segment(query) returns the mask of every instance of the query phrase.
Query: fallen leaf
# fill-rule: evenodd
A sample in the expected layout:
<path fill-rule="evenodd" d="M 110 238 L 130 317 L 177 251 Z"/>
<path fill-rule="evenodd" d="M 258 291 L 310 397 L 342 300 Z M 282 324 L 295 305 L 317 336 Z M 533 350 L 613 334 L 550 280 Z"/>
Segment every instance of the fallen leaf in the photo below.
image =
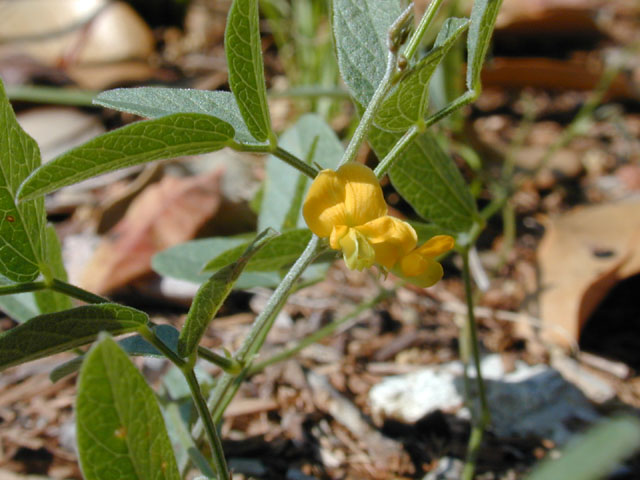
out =
<path fill-rule="evenodd" d="M 538 248 L 538 259 L 540 270 L 540 292 L 539 297 L 544 339 L 568 348 L 578 340 L 581 330 L 589 316 L 612 288 L 622 280 L 640 273 L 640 201 L 599 205 L 579 208 L 545 221 L 546 232 Z"/>
<path fill-rule="evenodd" d="M 205 175 L 186 178 L 166 177 L 161 181 L 150 186 L 132 202 L 123 219 L 115 226 L 101 243 L 84 271 L 80 282 L 82 287 L 100 294 L 104 294 L 127 284 L 131 281 L 151 272 L 150 258 L 156 253 L 169 247 L 191 239 L 207 220 L 217 212 L 221 202 L 220 185 L 221 170 L 217 170 Z"/>

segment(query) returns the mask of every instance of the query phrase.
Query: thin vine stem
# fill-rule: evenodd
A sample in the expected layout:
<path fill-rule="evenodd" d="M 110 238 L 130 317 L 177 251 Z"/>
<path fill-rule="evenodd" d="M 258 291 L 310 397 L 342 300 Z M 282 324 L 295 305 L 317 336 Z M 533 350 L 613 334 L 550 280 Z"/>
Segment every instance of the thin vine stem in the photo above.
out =
<path fill-rule="evenodd" d="M 183 374 L 189 386 L 196 408 L 203 423 L 212 451 L 212 455 L 217 474 L 219 480 L 230 480 L 230 476 L 226 462 L 221 440 L 198 382 L 193 368 L 181 368 Z"/>
<path fill-rule="evenodd" d="M 403 52 L 403 54 L 407 60 L 410 60 L 415 54 L 426 32 L 437 12 L 443 0 L 431 0 L 428 7 L 420 21 L 420 22 L 416 30 L 410 38 Z"/>
<path fill-rule="evenodd" d="M 474 402 L 469 399 L 470 408 L 472 416 L 472 429 L 467 452 L 467 457 L 463 472 L 463 480 L 472 480 L 474 475 L 475 467 L 481 445 L 484 432 L 490 421 L 490 413 L 487 400 L 484 381 L 482 376 L 477 328 L 474 311 L 474 305 L 469 262 L 469 247 L 465 247 L 461 252 L 463 260 L 463 276 L 465 291 L 465 296 L 467 307 L 467 328 L 470 342 L 471 355 L 475 368 L 477 390 L 480 402 L 480 412 L 478 413 Z"/>
<path fill-rule="evenodd" d="M 226 372 L 233 374 L 237 374 L 242 371 L 242 367 L 236 360 L 232 358 L 228 358 L 215 353 L 205 347 L 199 346 L 197 350 L 199 357 L 219 367 Z"/>
<path fill-rule="evenodd" d="M 67 295 L 73 298 L 92 304 L 109 303 L 110 300 L 60 280 L 52 278 L 51 282 L 42 281 L 28 282 L 24 283 L 0 286 L 0 296 L 50 289 Z"/>
<path fill-rule="evenodd" d="M 340 162 L 339 167 L 354 160 L 361 146 L 364 141 L 371 126 L 374 118 L 386 95 L 391 87 L 393 78 L 396 68 L 398 55 L 396 51 L 389 51 L 387 64 L 384 76 L 375 91 L 354 133 Z"/>
<path fill-rule="evenodd" d="M 191 357 L 188 361 L 180 357 L 164 343 L 148 325 L 144 325 L 139 330 L 139 334 L 146 340 L 163 353 L 164 356 L 180 369 L 189 387 L 200 418 L 202 420 L 212 452 L 213 461 L 220 480 L 229 480 L 230 478 L 221 441 L 209 410 L 194 372 L 195 356 Z"/>
<path fill-rule="evenodd" d="M 297 344 L 262 361 L 252 366 L 248 371 L 246 375 L 251 376 L 263 370 L 267 367 L 271 365 L 291 358 L 305 348 L 327 337 L 332 334 L 342 325 L 348 321 L 356 317 L 363 312 L 373 307 L 393 294 L 393 290 L 384 290 L 371 300 L 364 302 L 359 305 L 351 312 L 344 316 L 329 323 L 323 327 L 299 341 Z"/>
<path fill-rule="evenodd" d="M 400 139 L 387 154 L 378 164 L 374 170 L 374 173 L 378 179 L 381 179 L 386 173 L 396 159 L 402 154 L 404 150 L 416 137 L 420 131 L 417 126 L 412 126 Z"/>
<path fill-rule="evenodd" d="M 275 319 L 294 287 L 298 279 L 307 267 L 323 249 L 319 238 L 314 235 L 301 255 L 296 261 L 272 295 L 262 311 L 255 320 L 249 333 L 234 358 L 241 365 L 245 365 L 252 360 L 253 355 L 261 348 L 265 338 Z M 226 373 L 219 379 L 213 392 L 208 401 L 208 407 L 212 414 L 215 422 L 220 420 L 225 409 L 239 387 L 246 370 L 237 375 Z M 203 427 L 199 421 L 194 429 L 194 436 L 198 437 Z"/>
<path fill-rule="evenodd" d="M 312 179 L 316 177 L 319 172 L 317 168 L 303 161 L 291 153 L 284 149 L 278 146 L 272 153 L 275 156 L 282 160 L 286 163 L 295 168 Z"/>
<path fill-rule="evenodd" d="M 312 179 L 319 173 L 318 169 L 299 158 L 295 155 L 280 146 L 267 144 L 246 144 L 234 142 L 229 146 L 233 149 L 237 151 L 253 153 L 271 154 L 282 160 L 289 165 L 302 173 Z"/>
<path fill-rule="evenodd" d="M 90 304 L 108 303 L 112 302 L 108 299 L 63 281 L 54 278 L 48 287 L 53 290 L 67 295 Z"/>
<path fill-rule="evenodd" d="M 42 281 L 37 281 L 35 282 L 30 282 L 0 286 L 0 296 L 7 295 L 43 290 L 47 288 L 47 284 Z"/>

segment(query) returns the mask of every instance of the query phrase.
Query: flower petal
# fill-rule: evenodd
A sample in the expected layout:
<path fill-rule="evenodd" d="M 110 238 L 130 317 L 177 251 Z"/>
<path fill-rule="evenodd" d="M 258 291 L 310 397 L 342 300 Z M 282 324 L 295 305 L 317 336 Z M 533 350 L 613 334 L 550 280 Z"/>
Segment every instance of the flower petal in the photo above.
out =
<path fill-rule="evenodd" d="M 312 183 L 304 201 L 303 208 L 303 215 L 306 222 L 311 231 L 320 237 L 329 237 L 334 227 L 338 225 L 346 225 L 345 197 L 346 193 L 344 183 L 337 172 L 330 170 L 323 170 L 316 177 Z"/>
<path fill-rule="evenodd" d="M 360 270 L 371 267 L 376 259 L 376 255 L 372 246 L 368 241 L 365 236 L 353 228 L 349 228 L 347 234 L 342 237 L 339 241 L 340 246 L 343 251 L 343 257 L 348 267 L 353 270 Z"/>
<path fill-rule="evenodd" d="M 424 269 L 419 275 L 411 276 L 406 274 L 402 276 L 409 282 L 419 287 L 425 288 L 433 285 L 439 281 L 443 276 L 443 268 L 441 264 L 430 258 L 422 257 L 424 263 L 421 262 Z M 402 259 L 401 268 L 404 274 L 405 268 L 411 260 L 412 254 Z"/>
<path fill-rule="evenodd" d="M 434 258 L 442 254 L 447 252 L 453 248 L 455 244 L 454 238 L 448 235 L 437 235 L 428 240 L 428 241 L 417 249 L 420 254 L 429 257 Z"/>
<path fill-rule="evenodd" d="M 342 225 L 336 225 L 333 229 L 330 235 L 330 247 L 336 250 L 340 250 L 341 248 L 340 244 L 340 240 L 348 233 L 349 227 Z"/>
<path fill-rule="evenodd" d="M 373 171 L 364 165 L 357 163 L 347 163 L 338 169 L 337 174 L 344 183 L 345 187 L 345 211 L 347 219 L 347 225 L 351 227 L 355 227 L 366 223 L 379 217 L 386 215 L 387 211 L 387 206 L 378 180 Z"/>
<path fill-rule="evenodd" d="M 415 247 L 417 240 L 417 236 L 415 230 L 408 223 L 394 217 L 385 215 L 356 228 L 359 232 L 363 234 L 372 245 L 375 252 L 375 258 L 376 262 L 388 269 L 392 268 L 400 258 L 409 253 Z"/>

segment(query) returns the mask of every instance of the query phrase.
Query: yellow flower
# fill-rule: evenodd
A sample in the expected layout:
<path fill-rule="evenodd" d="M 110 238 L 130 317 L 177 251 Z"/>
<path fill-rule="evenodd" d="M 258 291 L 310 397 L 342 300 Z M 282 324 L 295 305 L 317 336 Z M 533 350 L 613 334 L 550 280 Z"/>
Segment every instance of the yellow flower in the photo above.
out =
<path fill-rule="evenodd" d="M 408 223 L 387 215 L 387 207 L 378 180 L 372 170 L 362 164 L 354 163 L 347 163 L 336 171 L 324 170 L 315 178 L 305 199 L 303 207 L 303 215 L 307 224 L 313 233 L 321 237 L 329 238 L 331 248 L 343 251 L 344 260 L 349 268 L 360 270 L 372 266 L 375 262 L 387 269 L 391 269 L 404 256 L 413 250 L 417 242 L 417 236 L 414 230 Z"/>
<path fill-rule="evenodd" d="M 428 287 L 433 285 L 439 281 L 443 275 L 443 269 L 440 263 L 435 260 L 438 256 L 449 251 L 454 247 L 455 241 L 451 236 L 445 235 L 439 235 L 431 238 L 424 244 L 401 258 L 393 272 L 413 284 L 420 287 Z"/>

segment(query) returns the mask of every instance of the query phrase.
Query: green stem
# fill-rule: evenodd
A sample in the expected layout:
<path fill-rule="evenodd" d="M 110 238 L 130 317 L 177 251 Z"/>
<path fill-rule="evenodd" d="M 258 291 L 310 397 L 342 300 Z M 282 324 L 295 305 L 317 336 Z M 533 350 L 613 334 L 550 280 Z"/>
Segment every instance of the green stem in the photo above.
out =
<path fill-rule="evenodd" d="M 212 451 L 214 463 L 219 480 L 230 480 L 230 475 L 228 470 L 220 437 L 216 428 L 204 397 L 201 390 L 195 374 L 193 368 L 181 368 L 182 372 L 189 386 L 196 408 L 203 423 Z"/>
<path fill-rule="evenodd" d="M 41 280 L 36 282 L 30 282 L 8 285 L 4 285 L 0 286 L 0 296 L 5 295 L 9 295 L 28 292 L 43 290 L 47 288 L 47 284 Z"/>
<path fill-rule="evenodd" d="M 471 408 L 472 420 L 472 430 L 467 453 L 467 458 L 464 469 L 463 480 L 472 480 L 476 462 L 482 440 L 483 434 L 490 421 L 490 413 L 487 401 L 484 381 L 482 376 L 479 347 L 476 322 L 474 312 L 474 303 L 472 293 L 471 277 L 469 263 L 469 247 L 465 247 L 461 252 L 463 260 L 463 276 L 468 316 L 467 317 L 467 324 L 470 341 L 471 352 L 476 372 L 476 382 L 478 394 L 480 401 L 480 411 L 479 416 L 473 400 L 468 399 Z"/>
<path fill-rule="evenodd" d="M 164 354 L 164 356 L 180 369 L 189 386 L 192 396 L 200 417 L 202 419 L 212 452 L 213 460 L 220 479 L 226 480 L 230 479 L 220 438 L 214 424 L 193 369 L 193 365 L 195 360 L 195 355 L 189 362 L 180 357 L 168 347 L 164 343 L 148 325 L 143 325 L 138 331 L 141 336 Z"/>
<path fill-rule="evenodd" d="M 443 0 L 431 0 L 428 7 L 420 21 L 420 22 L 416 30 L 410 38 L 403 52 L 403 54 L 407 60 L 410 60 L 416 52 L 426 32 L 437 12 Z"/>
<path fill-rule="evenodd" d="M 275 156 L 279 158 L 294 168 L 295 168 L 312 179 L 316 177 L 319 172 L 315 167 L 305 162 L 286 150 L 280 147 L 278 147 L 271 153 Z"/>
<path fill-rule="evenodd" d="M 474 424 L 472 427 L 468 445 L 467 458 L 463 469 L 462 480 L 473 480 L 478 456 L 480 451 L 484 430 L 484 428 Z"/>
<path fill-rule="evenodd" d="M 305 162 L 290 152 L 278 146 L 272 146 L 268 144 L 246 144 L 234 142 L 229 146 L 233 149 L 237 151 L 255 153 L 271 154 L 279 158 L 292 167 L 296 169 L 305 175 L 313 179 L 319 172 L 315 167 Z"/>
<path fill-rule="evenodd" d="M 12 100 L 24 101 L 40 103 L 78 106 L 91 107 L 95 107 L 92 102 L 99 91 L 93 91 L 55 87 L 17 85 L 15 86 L 6 86 L 7 97 Z"/>
<path fill-rule="evenodd" d="M 110 303 L 110 300 L 104 297 L 95 294 L 60 280 L 54 278 L 49 286 L 53 290 L 85 302 L 93 304 L 106 303 Z"/>
<path fill-rule="evenodd" d="M 314 235 L 301 255 L 285 276 L 272 295 L 263 310 L 257 318 L 251 330 L 234 358 L 241 364 L 246 364 L 261 347 L 264 341 L 263 337 L 265 333 L 269 331 L 275 319 L 275 314 L 281 310 L 299 277 L 312 262 L 321 251 L 320 239 Z"/>
<path fill-rule="evenodd" d="M 258 363 L 252 366 L 247 372 L 247 376 L 253 375 L 263 370 L 267 367 L 271 365 L 291 358 L 305 348 L 331 335 L 335 330 L 346 322 L 357 316 L 364 311 L 376 305 L 393 294 L 393 291 L 385 290 L 379 294 L 373 299 L 367 302 L 362 303 L 350 313 L 338 319 L 331 322 L 320 329 L 299 341 L 296 345 Z"/>
<path fill-rule="evenodd" d="M 228 358 L 217 354 L 204 347 L 200 346 L 198 348 L 198 356 L 219 367 L 226 372 L 235 375 L 239 374 L 242 370 L 242 365 L 232 358 Z"/>
<path fill-rule="evenodd" d="M 261 347 L 268 332 L 275 320 L 277 314 L 281 309 L 300 276 L 306 268 L 316 257 L 321 251 L 319 238 L 314 235 L 301 255 L 278 286 L 263 309 L 254 322 L 250 331 L 236 355 L 235 360 L 242 365 L 247 364 Z M 216 387 L 209 400 L 208 404 L 213 413 L 213 417 L 216 422 L 220 420 L 227 405 L 233 397 L 240 385 L 240 379 L 244 376 L 242 372 L 239 376 L 226 373 L 216 382 Z M 199 436 L 198 424 L 195 429 L 195 437 Z"/>
<path fill-rule="evenodd" d="M 374 170 L 376 176 L 379 180 L 385 175 L 393 163 L 410 143 L 415 139 L 419 132 L 418 126 L 412 126 L 400 139 L 387 154 L 378 164 Z"/>
<path fill-rule="evenodd" d="M 354 160 L 361 146 L 364 141 L 376 114 L 391 86 L 393 77 L 397 63 L 397 52 L 389 51 L 387 65 L 385 73 L 380 83 L 376 89 L 352 137 L 341 161 L 339 165 L 341 166 L 349 162 Z"/>
<path fill-rule="evenodd" d="M 480 92 L 476 90 L 467 90 L 465 93 L 437 112 L 426 119 L 424 125 L 424 129 L 426 129 L 460 108 L 469 104 L 476 100 Z"/>

